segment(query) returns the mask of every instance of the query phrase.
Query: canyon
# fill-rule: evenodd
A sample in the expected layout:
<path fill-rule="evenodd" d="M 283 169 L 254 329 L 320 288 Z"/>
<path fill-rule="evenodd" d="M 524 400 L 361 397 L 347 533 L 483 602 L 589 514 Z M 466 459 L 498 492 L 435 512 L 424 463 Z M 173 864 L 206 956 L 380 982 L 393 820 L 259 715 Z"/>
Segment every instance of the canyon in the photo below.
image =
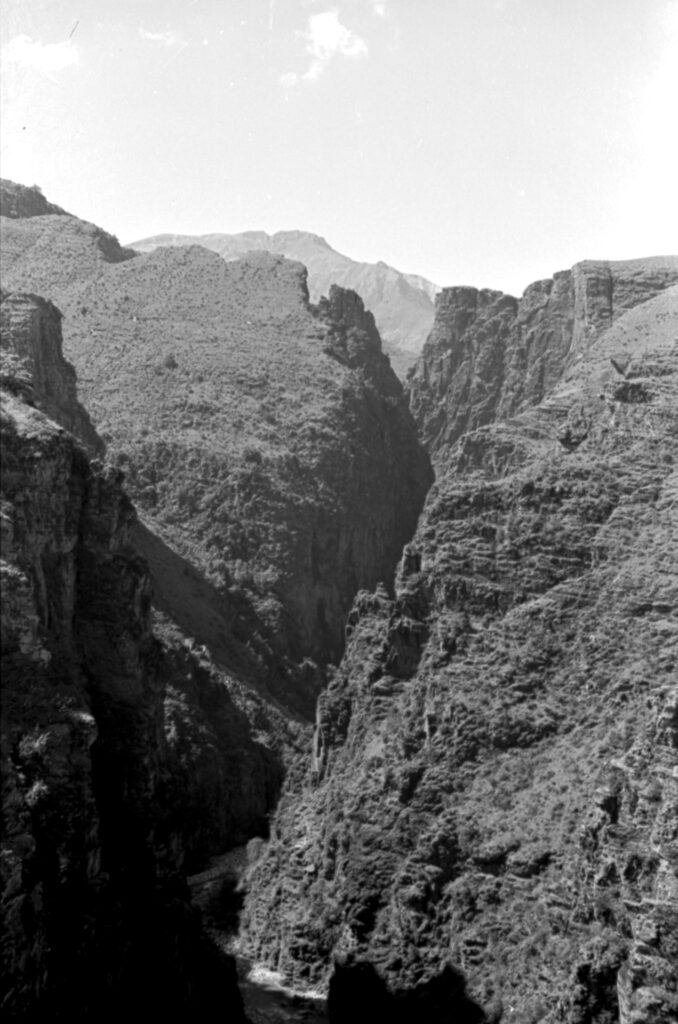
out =
<path fill-rule="evenodd" d="M 380 978 L 385 999 L 421 993 L 410 1009 L 433 1021 L 474 1019 L 479 1006 L 491 1021 L 670 1021 L 676 1014 L 678 694 L 676 687 L 678 577 L 675 566 L 678 327 L 677 260 L 574 268 L 571 279 L 589 279 L 581 319 L 572 315 L 558 382 L 517 413 L 492 421 L 507 396 L 504 383 L 514 361 L 520 303 L 495 294 L 453 289 L 442 292 L 437 323 L 412 382 L 412 403 L 424 435 L 439 426 L 432 449 L 438 472 L 415 533 L 400 562 L 394 598 L 382 591 L 359 594 L 348 621 L 348 648 L 336 675 L 319 699 L 313 750 L 303 782 L 282 797 L 269 844 L 249 876 L 244 929 L 247 949 L 301 982 L 328 984 L 333 962 L 342 965 L 345 1015 L 360 1013 L 361 978 L 368 966 Z M 618 282 L 624 300 L 611 309 L 595 275 Z M 580 346 L 573 343 L 582 322 L 599 325 Z M 449 392 L 463 424 L 445 419 Z M 426 386 L 436 395 L 438 406 L 421 401 Z M 480 396 L 463 407 L 461 396 Z"/>
<path fill-rule="evenodd" d="M 678 257 L 585 262 L 529 287 L 521 299 L 475 288 L 444 288 L 437 298 L 435 323 L 404 391 L 382 350 L 376 323 L 358 294 L 334 285 L 312 302 L 303 265 L 263 251 L 231 259 L 192 245 L 136 253 L 100 229 L 49 205 L 38 191 L 7 183 L 3 191 L 2 315 L 3 569 L 3 1010 L 10 1019 L 99 1019 L 108 1004 L 121 1011 L 139 986 L 141 1008 L 207 1019 L 270 1020 L 238 992 L 235 965 L 207 910 L 202 920 L 187 885 L 229 851 L 245 850 L 236 874 L 212 871 L 221 916 L 240 921 L 229 951 L 279 973 L 294 990 L 325 993 L 330 1022 L 373 1019 L 538 1024 L 669 1024 L 678 1012 L 678 563 L 676 559 L 678 420 Z M 286 1019 L 311 1019 L 298 998 Z"/>

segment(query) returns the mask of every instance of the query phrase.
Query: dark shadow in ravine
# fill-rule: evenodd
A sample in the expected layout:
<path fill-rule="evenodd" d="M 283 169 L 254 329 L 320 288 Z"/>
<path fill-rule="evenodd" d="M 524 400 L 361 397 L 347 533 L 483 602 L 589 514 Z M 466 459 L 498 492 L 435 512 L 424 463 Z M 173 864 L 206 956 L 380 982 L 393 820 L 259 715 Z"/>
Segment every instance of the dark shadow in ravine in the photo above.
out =
<path fill-rule="evenodd" d="M 398 1024 L 486 1024 L 487 1019 L 483 1009 L 466 994 L 466 983 L 462 974 L 449 964 L 440 973 L 412 988 L 405 990 L 391 990 L 371 963 L 364 961 L 350 961 L 343 964 L 337 963 L 330 981 L 327 1008 L 329 1024 L 373 1024 L 377 1020 Z"/>
<path fill-rule="evenodd" d="M 197 646 L 207 648 L 211 657 L 218 666 L 232 673 L 246 686 L 252 689 L 279 708 L 282 713 L 309 722 L 313 720 L 316 699 L 319 691 L 318 680 L 308 678 L 308 673 L 279 655 L 274 648 L 275 639 L 267 635 L 267 630 L 247 594 L 238 588 L 224 593 L 207 580 L 201 571 L 187 559 L 168 546 L 163 539 L 139 521 L 131 532 L 132 545 L 148 561 L 153 585 L 153 605 L 172 620 L 184 634 L 194 640 Z"/>

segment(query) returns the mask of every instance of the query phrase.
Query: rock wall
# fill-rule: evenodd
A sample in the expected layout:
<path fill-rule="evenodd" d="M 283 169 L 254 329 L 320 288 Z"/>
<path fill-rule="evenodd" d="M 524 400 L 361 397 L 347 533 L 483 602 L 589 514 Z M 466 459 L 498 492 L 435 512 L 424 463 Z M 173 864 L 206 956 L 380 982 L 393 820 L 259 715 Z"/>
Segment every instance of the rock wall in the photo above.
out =
<path fill-rule="evenodd" d="M 243 923 L 247 953 L 283 971 L 298 984 L 328 984 L 336 961 L 340 993 L 347 968 L 389 998 L 433 989 L 449 969 L 463 976 L 456 995 L 483 1009 L 488 1020 L 577 1024 L 668 1024 L 678 1013 L 676 792 L 675 681 L 678 668 L 678 566 L 675 555 L 678 439 L 678 288 L 669 288 L 618 316 L 566 370 L 556 388 L 537 407 L 462 435 L 439 452 L 440 471 L 412 541 L 403 554 L 394 598 L 384 590 L 359 595 L 348 621 L 346 655 L 318 706 L 313 753 L 304 781 L 284 792 L 268 846 L 251 872 Z M 347 1020 L 357 1011 L 350 1003 L 332 1019 Z M 462 296 L 476 318 L 480 296 Z M 585 337 L 580 322 L 571 334 Z"/>
<path fill-rule="evenodd" d="M 251 686 L 259 668 L 234 644 L 228 651 L 232 677 L 152 605 L 148 564 L 139 556 L 141 528 L 117 469 L 90 463 L 75 431 L 97 452 L 103 447 L 77 397 L 74 369 L 61 356 L 60 311 L 39 297 L 11 294 L 2 303 L 2 772 L 3 776 L 2 929 L 3 986 L 0 996 L 4 1020 L 102 1020 L 133 1005 L 139 1010 L 222 1019 L 222 1010 L 243 1018 L 232 962 L 222 957 L 205 936 L 182 877 L 212 854 L 264 833 L 283 778 L 283 763 L 301 743 L 302 731 L 265 703 Z M 168 572 L 187 580 L 179 558 L 145 530 L 144 544 L 160 551 Z"/>
<path fill-rule="evenodd" d="M 0 383 L 24 396 L 26 400 L 80 439 L 92 455 L 101 455 L 104 446 L 96 433 L 86 410 L 78 401 L 76 389 L 76 375 L 73 366 L 63 358 L 62 348 L 61 313 L 54 305 L 37 296 L 13 293 L 5 295 L 0 306 Z"/>
<path fill-rule="evenodd" d="M 42 288 L 64 313 L 64 345 L 79 374 L 83 398 L 110 453 L 126 473 L 127 487 L 149 528 L 213 588 L 224 616 L 205 615 L 192 636 L 214 653 L 221 648 L 224 617 L 231 633 L 256 650 L 261 690 L 292 714 L 311 719 L 325 664 L 338 661 L 343 649 L 343 623 L 357 589 L 391 579 L 403 544 L 413 532 L 432 475 L 399 383 L 383 354 L 373 320 L 355 294 L 337 289 L 315 308 L 309 304 L 304 267 L 262 252 L 229 263 L 200 247 L 167 248 L 116 263 L 103 261 L 89 227 L 71 216 L 11 220 L 3 273 L 9 288 Z M 162 590 L 167 574 L 154 546 L 148 551 L 157 599 L 180 624 L 194 618 L 188 597 L 174 583 L 171 600 Z"/>
<path fill-rule="evenodd" d="M 446 288 L 437 296 L 436 319 L 422 355 L 408 381 L 410 405 L 424 443 L 435 460 L 464 433 L 514 414 L 526 406 L 538 404 L 557 384 L 566 368 L 585 356 L 599 335 L 625 312 L 678 282 L 678 256 L 620 262 L 586 261 L 528 287 L 520 300 L 499 292 L 469 288 Z"/>
<path fill-rule="evenodd" d="M 165 684 L 150 626 L 150 589 L 147 568 L 129 547 L 129 529 L 135 517 L 115 471 L 90 470 L 85 454 L 71 436 L 16 395 L 4 391 L 2 419 L 3 506 L 2 729 L 3 821 L 2 882 L 3 956 L 2 1011 L 4 1020 L 95 1020 L 135 1010 L 221 1019 L 217 1000 L 231 1007 L 234 1020 L 243 1019 L 233 968 L 204 937 L 172 854 L 159 846 L 164 810 L 157 800 L 163 770 L 163 701 Z"/>

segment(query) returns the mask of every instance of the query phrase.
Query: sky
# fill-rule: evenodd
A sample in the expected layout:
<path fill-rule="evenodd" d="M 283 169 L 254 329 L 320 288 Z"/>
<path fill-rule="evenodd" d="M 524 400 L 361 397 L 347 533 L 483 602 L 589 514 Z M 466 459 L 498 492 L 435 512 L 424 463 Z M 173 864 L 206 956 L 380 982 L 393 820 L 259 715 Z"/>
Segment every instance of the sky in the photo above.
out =
<path fill-rule="evenodd" d="M 130 0 L 4 0 L 2 7 L 0 171 L 5 178 L 40 187 L 49 200 L 130 242 L 153 234 L 302 229 L 320 234 L 335 248 L 357 260 L 382 261 L 445 285 L 470 284 L 520 294 L 528 284 L 584 259 L 621 259 L 678 252 L 678 0 Z"/>

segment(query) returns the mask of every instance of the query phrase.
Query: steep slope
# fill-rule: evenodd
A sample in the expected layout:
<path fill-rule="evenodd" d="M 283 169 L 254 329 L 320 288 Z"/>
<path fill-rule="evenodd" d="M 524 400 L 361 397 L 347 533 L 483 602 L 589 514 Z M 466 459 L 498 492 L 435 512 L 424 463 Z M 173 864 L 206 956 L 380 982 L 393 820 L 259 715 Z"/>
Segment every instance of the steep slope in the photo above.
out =
<path fill-rule="evenodd" d="M 597 336 L 625 312 L 678 281 L 678 255 L 620 262 L 587 261 L 528 287 L 520 300 L 499 292 L 469 288 L 445 288 L 438 298 L 435 325 L 408 384 L 410 404 L 423 440 L 433 458 L 467 431 L 510 416 L 527 405 L 538 404 L 559 380 L 566 367 L 586 355 Z"/>
<path fill-rule="evenodd" d="M 166 842 L 190 867 L 210 854 L 267 830 L 267 815 L 274 804 L 283 776 L 283 761 L 293 759 L 304 731 L 257 696 L 255 684 L 261 673 L 255 652 L 234 637 L 228 623 L 248 603 L 237 590 L 227 603 L 193 568 L 130 514 L 126 516 L 126 535 L 138 552 L 148 552 L 159 577 L 162 594 L 154 597 L 154 635 L 159 647 L 156 670 L 162 675 L 164 689 L 163 716 L 165 739 L 162 796 L 166 810 Z M 77 395 L 75 371 L 62 357 L 61 313 L 53 305 L 34 295 L 5 293 L 0 310 L 0 382 L 4 390 L 29 406 L 39 409 L 85 444 L 90 453 L 100 456 L 104 447 Z M 219 631 L 218 664 L 207 651 L 194 643 L 196 628 L 203 621 L 211 621 Z M 182 618 L 183 633 L 171 620 L 178 588 L 191 611 Z"/>
<path fill-rule="evenodd" d="M 162 795 L 168 768 L 163 728 L 163 703 L 168 673 L 150 629 L 149 573 L 129 545 L 134 512 L 119 485 L 119 473 L 90 467 L 82 448 L 68 433 L 10 389 L 2 392 L 2 818 L 2 1014 L 5 1021 L 110 1020 L 134 1008 L 143 1014 L 210 1020 L 244 1020 L 233 963 L 221 956 L 204 935 L 179 872 L 180 834 L 174 835 Z"/>
<path fill-rule="evenodd" d="M 222 641 L 224 668 L 161 612 L 153 611 L 148 565 L 138 557 L 140 531 L 170 580 L 189 590 L 197 615 L 215 615 L 218 605 L 199 573 L 140 524 L 121 486 L 122 473 L 89 461 L 69 429 L 94 433 L 77 395 L 73 368 L 62 359 L 61 313 L 36 295 L 4 294 L 2 306 L 2 567 L 2 618 L 1 726 L 3 851 L 1 856 L 2 1014 L 9 1020 L 105 1020 L 132 1004 L 149 1013 L 242 1019 L 232 963 L 215 952 L 190 905 L 182 873 L 202 868 L 207 857 L 267 831 L 267 818 L 305 731 L 259 698 L 253 685 L 258 668 L 253 652 L 230 637 Z"/>
<path fill-rule="evenodd" d="M 263 250 L 303 263 L 308 269 L 308 280 L 311 302 L 317 302 L 335 284 L 357 292 L 374 316 L 387 353 L 398 376 L 403 378 L 419 353 L 433 323 L 435 294 L 439 291 L 437 286 L 417 275 L 403 273 L 383 262 L 371 264 L 353 260 L 336 251 L 320 236 L 305 231 L 283 231 L 270 235 L 262 231 L 250 231 L 237 234 L 210 234 L 198 236 L 163 234 L 131 243 L 131 247 L 141 252 L 150 252 L 161 246 L 200 245 L 214 251 L 227 260 L 237 259 L 252 251 Z"/>
<path fill-rule="evenodd" d="M 292 710 L 309 715 L 322 678 L 318 667 L 339 657 L 343 647 L 343 622 L 356 590 L 390 578 L 402 545 L 412 531 L 431 477 L 428 460 L 419 446 L 400 385 L 382 353 L 374 322 L 355 295 L 337 289 L 317 308 L 309 306 L 303 267 L 261 252 L 231 264 L 198 247 L 167 249 L 110 264 L 99 257 L 99 238 L 75 218 L 62 216 L 9 221 L 12 242 L 5 254 L 2 279 L 9 288 L 43 288 L 64 312 L 64 347 L 79 373 L 84 400 L 112 456 L 126 472 L 128 490 L 156 535 L 201 575 L 203 596 L 212 591 L 211 611 L 196 622 L 192 597 L 167 570 L 177 562 L 160 558 L 161 550 L 137 533 L 142 552 L 151 562 L 159 607 L 180 623 L 194 623 L 196 640 L 218 654 L 227 635 L 249 644 L 262 690 Z M 64 271 L 64 253 L 70 253 L 71 267 Z"/>
<path fill-rule="evenodd" d="M 46 202 L 36 203 L 33 189 L 0 178 L 0 227 L 2 238 L 0 250 L 0 276 L 4 287 L 10 290 L 32 292 L 55 301 L 61 309 L 57 292 L 77 282 L 92 279 L 104 272 L 108 264 L 122 262 L 135 256 L 132 250 L 122 248 L 116 238 L 91 223 L 80 220 Z"/>
<path fill-rule="evenodd" d="M 669 1024 L 678 1014 L 678 690 L 678 562 L 675 554 L 678 523 L 678 288 L 673 286 L 590 331 L 592 303 L 578 305 L 562 346 L 552 325 L 532 343 L 546 365 L 553 342 L 562 368 L 574 338 L 585 338 L 560 382 L 537 407 L 462 434 L 475 420 L 467 386 L 487 349 L 503 365 L 511 362 L 512 319 L 502 327 L 503 298 L 442 293 L 433 340 L 449 330 L 451 306 L 460 309 L 457 336 L 440 368 L 456 398 L 436 420 L 421 401 L 419 414 L 437 451 L 439 475 L 400 567 L 394 600 L 384 590 L 359 595 L 349 619 L 347 651 L 334 679 L 319 701 L 313 755 L 304 783 L 284 793 L 268 847 L 250 874 L 243 941 L 249 954 L 281 969 L 297 983 L 328 982 L 334 957 L 335 1022 L 366 1019 L 365 992 L 379 997 L 385 1010 L 411 997 L 410 1012 L 430 1022 L 477 1020 L 481 1004 L 489 1020 L 537 1024 Z M 465 325 L 481 308 L 497 303 L 497 317 L 480 318 L 477 337 Z M 512 400 L 504 379 L 496 389 L 495 410 Z M 420 364 L 416 377 L 430 386 L 432 373 Z M 515 401 L 540 397 L 538 385 Z"/>

